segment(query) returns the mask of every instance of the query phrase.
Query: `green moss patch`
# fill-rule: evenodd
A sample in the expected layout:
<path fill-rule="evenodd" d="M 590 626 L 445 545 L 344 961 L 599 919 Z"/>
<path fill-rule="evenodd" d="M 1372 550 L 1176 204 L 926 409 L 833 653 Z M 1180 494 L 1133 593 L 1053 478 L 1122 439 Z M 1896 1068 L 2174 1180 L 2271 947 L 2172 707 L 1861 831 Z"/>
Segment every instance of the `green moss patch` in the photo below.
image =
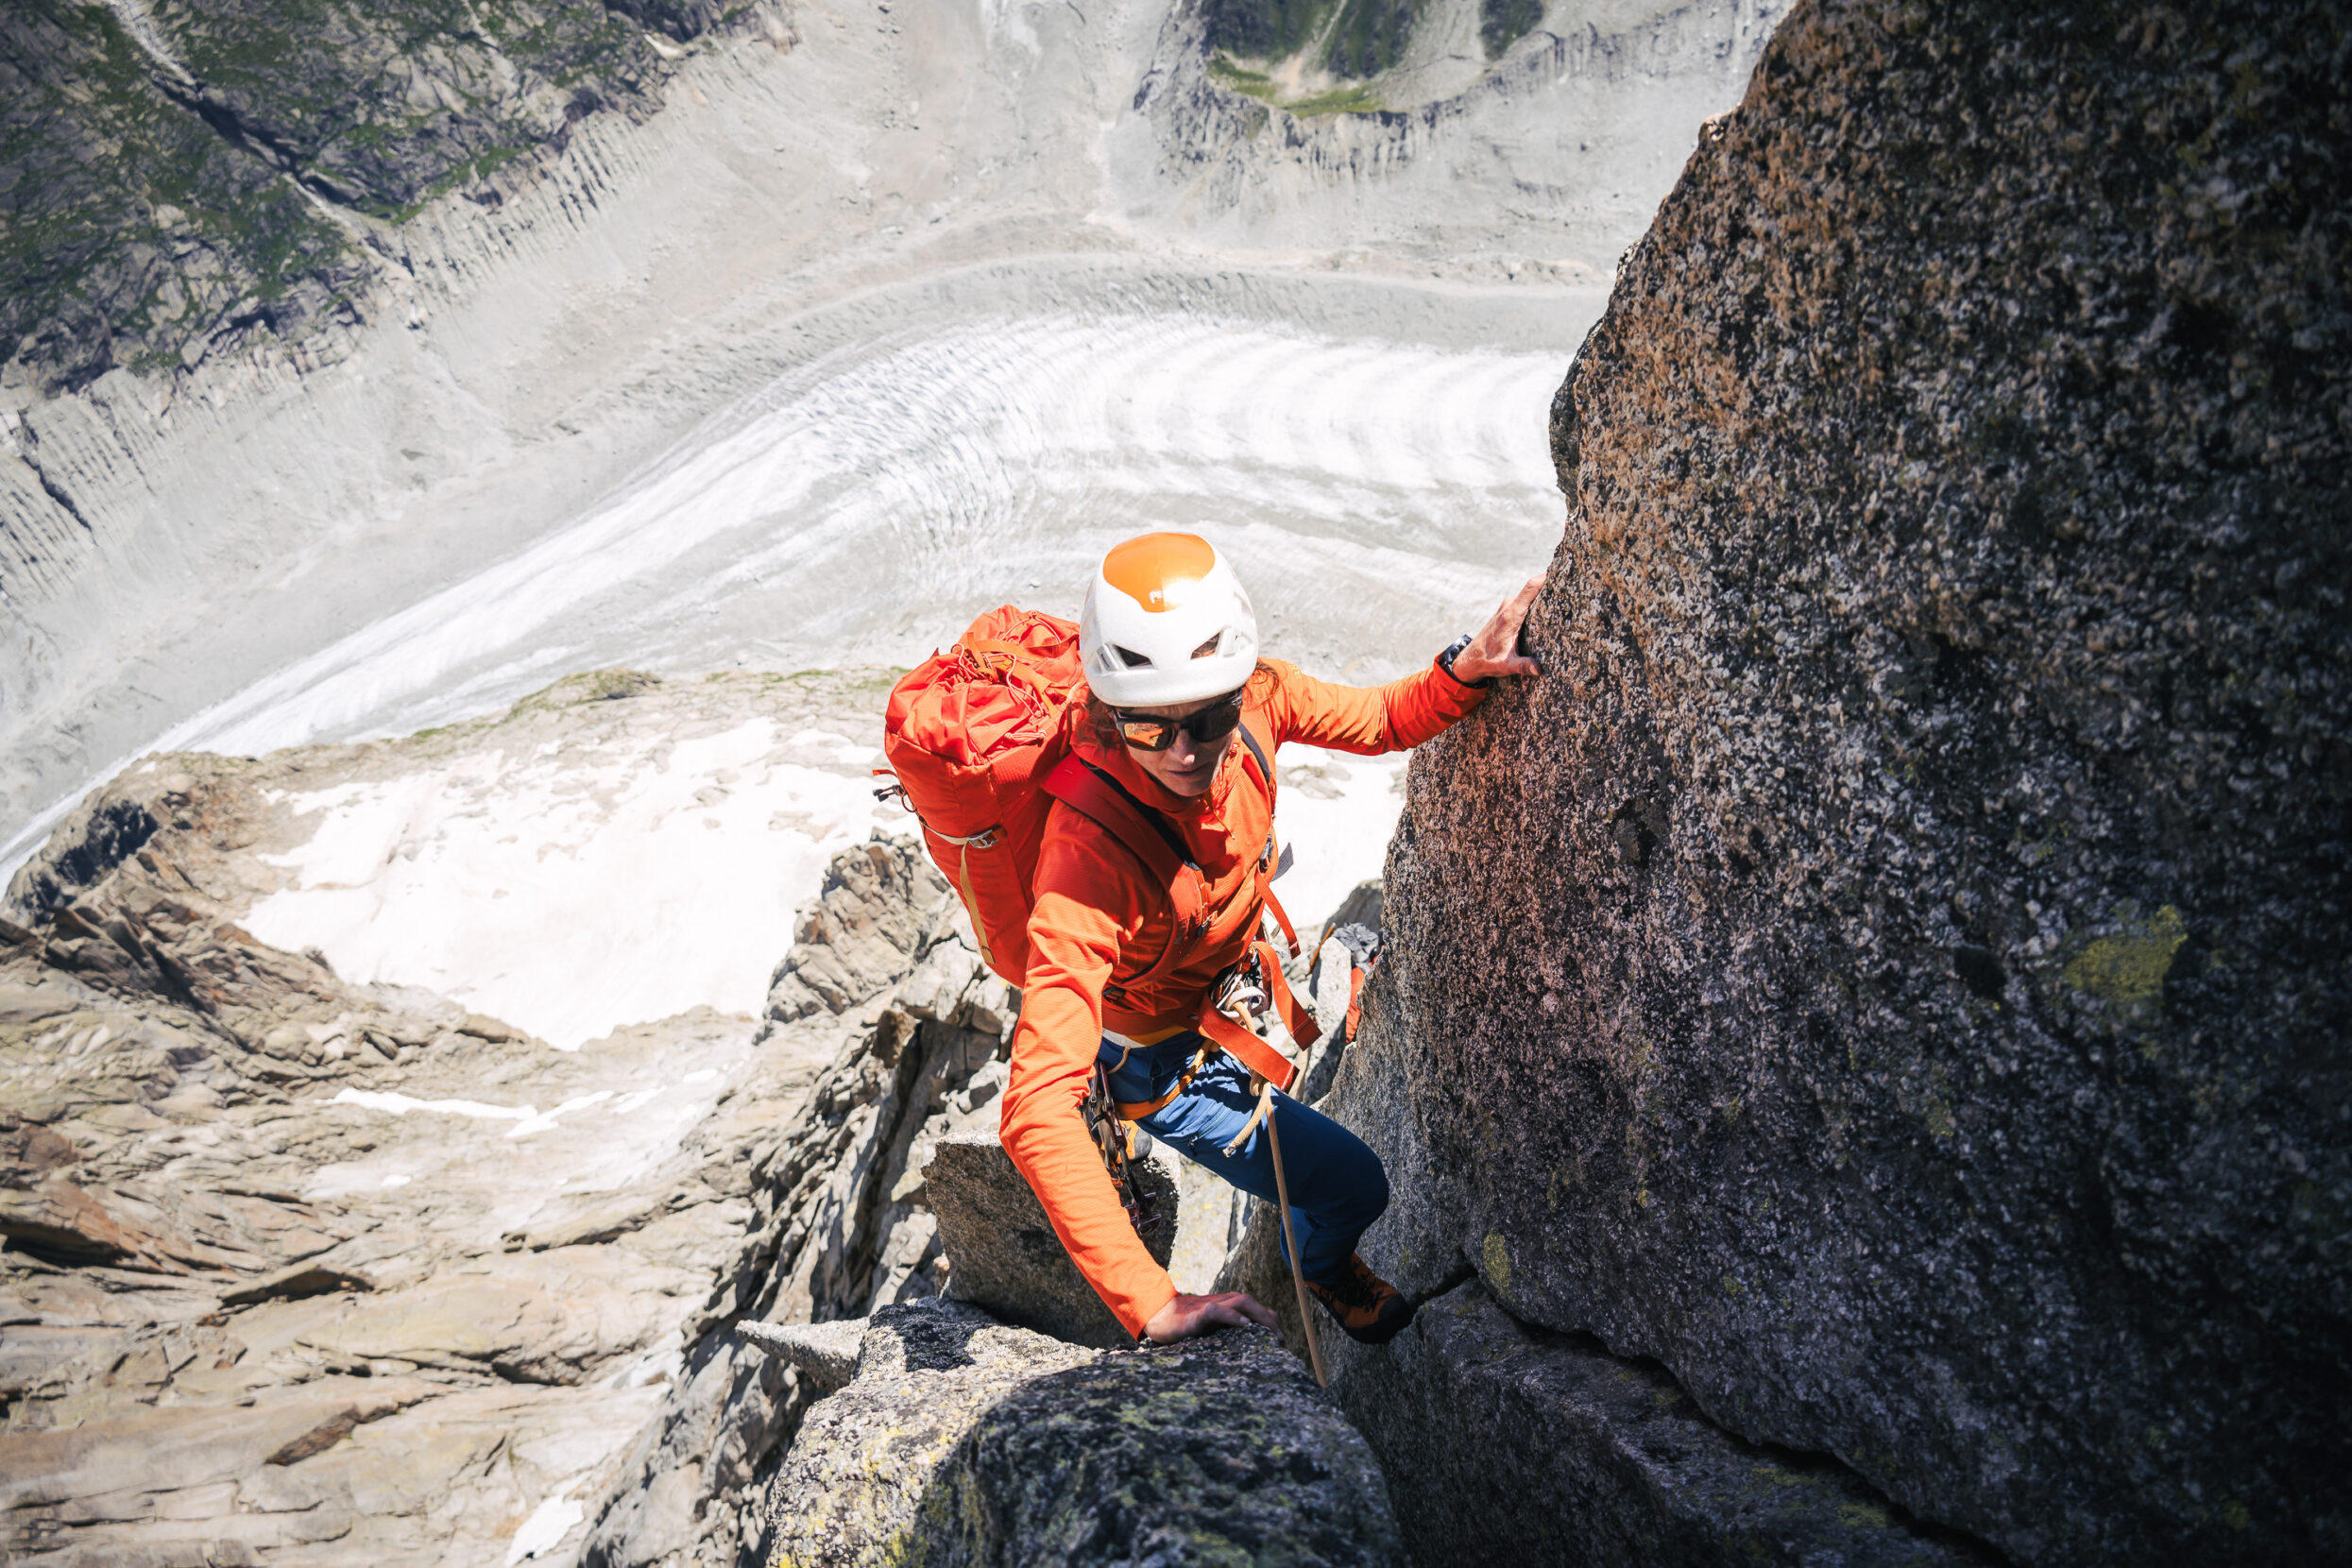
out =
<path fill-rule="evenodd" d="M 2167 904 L 2143 921 L 2132 906 L 2118 912 L 2123 929 L 2090 941 L 2065 965 L 2062 976 L 2069 985 L 2116 1006 L 2137 1008 L 2160 1002 L 2164 982 L 2188 933 L 2178 908 Z"/>

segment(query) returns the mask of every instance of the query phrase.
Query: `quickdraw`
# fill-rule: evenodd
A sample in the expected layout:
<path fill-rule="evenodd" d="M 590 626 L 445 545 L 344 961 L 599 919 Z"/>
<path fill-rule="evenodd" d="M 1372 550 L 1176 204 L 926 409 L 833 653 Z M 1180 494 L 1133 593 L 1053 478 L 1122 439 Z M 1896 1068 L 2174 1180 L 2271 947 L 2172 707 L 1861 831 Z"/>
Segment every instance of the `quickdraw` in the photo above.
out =
<path fill-rule="evenodd" d="M 1134 1158 L 1133 1118 L 1125 1117 L 1110 1095 L 1106 1071 L 1099 1062 L 1095 1066 L 1082 1108 L 1087 1125 L 1105 1168 L 1119 1189 L 1122 1204 L 1137 1236 L 1148 1237 L 1157 1230 L 1163 1217 L 1153 1212 L 1133 1174 L 1133 1163 Z"/>

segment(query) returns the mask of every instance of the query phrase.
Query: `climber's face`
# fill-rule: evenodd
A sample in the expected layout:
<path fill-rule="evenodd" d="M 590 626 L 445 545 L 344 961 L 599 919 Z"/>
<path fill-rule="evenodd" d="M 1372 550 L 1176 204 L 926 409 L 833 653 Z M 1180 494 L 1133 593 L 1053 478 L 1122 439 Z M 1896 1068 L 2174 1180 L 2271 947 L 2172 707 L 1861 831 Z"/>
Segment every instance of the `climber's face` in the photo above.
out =
<path fill-rule="evenodd" d="M 1207 791 L 1233 740 L 1235 719 L 1238 717 L 1237 692 L 1191 702 L 1116 710 L 1124 732 L 1132 736 L 1140 733 L 1167 741 L 1163 749 L 1147 749 L 1129 741 L 1128 755 L 1146 774 L 1175 794 L 1190 797 Z M 1215 738 L 1203 741 L 1196 731 L 1205 729 Z M 1150 720 L 1170 721 L 1161 727 L 1149 725 Z"/>

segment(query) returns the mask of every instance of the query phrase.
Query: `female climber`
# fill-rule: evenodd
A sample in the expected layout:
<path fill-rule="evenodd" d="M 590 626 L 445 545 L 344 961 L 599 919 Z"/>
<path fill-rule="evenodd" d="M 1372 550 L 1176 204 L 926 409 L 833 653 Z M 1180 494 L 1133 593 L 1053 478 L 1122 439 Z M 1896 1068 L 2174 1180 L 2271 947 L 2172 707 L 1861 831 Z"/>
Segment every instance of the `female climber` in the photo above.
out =
<path fill-rule="evenodd" d="M 1374 690 L 1334 686 L 1259 655 L 1254 614 L 1232 568 L 1205 539 L 1165 532 L 1128 540 L 1107 553 L 1087 590 L 1079 628 L 1088 703 L 1074 745 L 1079 758 L 1172 829 L 1206 887 L 1199 916 L 1180 934 L 1166 888 L 1110 830 L 1059 800 L 1048 817 L 1032 888 L 1030 960 L 1000 1124 L 1001 1141 L 1038 1197 L 1073 1261 L 1130 1333 L 1162 1343 L 1248 1321 L 1273 1326 L 1273 1313 L 1247 1293 L 1182 1294 L 1138 1237 L 1079 1114 L 1098 1061 L 1121 1116 L 1253 1196 L 1276 1202 L 1273 1147 L 1281 1152 L 1301 1272 L 1308 1289 L 1354 1338 L 1384 1343 L 1410 1321 L 1412 1307 L 1354 1253 L 1357 1238 L 1386 1209 L 1389 1186 L 1378 1157 L 1348 1130 L 1293 1099 L 1273 1097 L 1274 1138 L 1261 1124 L 1227 1152 L 1259 1103 L 1241 1063 L 1204 1043 L 1194 1028 L 1211 988 L 1258 936 L 1272 802 L 1234 739 L 1244 724 L 1267 750 L 1289 740 L 1370 756 L 1426 741 L 1476 706 L 1496 678 L 1538 673 L 1517 640 L 1538 584 L 1531 582 L 1426 669 Z"/>

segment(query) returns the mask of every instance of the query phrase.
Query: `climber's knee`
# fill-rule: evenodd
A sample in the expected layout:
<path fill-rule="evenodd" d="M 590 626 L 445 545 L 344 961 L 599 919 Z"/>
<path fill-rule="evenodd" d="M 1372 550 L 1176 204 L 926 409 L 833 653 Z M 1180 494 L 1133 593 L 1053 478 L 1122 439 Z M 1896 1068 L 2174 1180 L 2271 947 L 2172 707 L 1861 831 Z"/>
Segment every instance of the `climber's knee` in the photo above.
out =
<path fill-rule="evenodd" d="M 1366 1152 L 1369 1157 L 1369 1175 L 1364 1184 L 1364 1200 L 1367 1215 L 1365 1221 L 1367 1226 L 1378 1219 L 1388 1207 L 1390 1198 L 1390 1190 L 1382 1161 L 1367 1148 Z"/>
<path fill-rule="evenodd" d="M 1351 1138 L 1354 1149 L 1342 1164 L 1338 1184 L 1346 1227 L 1359 1233 L 1377 1221 L 1389 1204 L 1390 1193 L 1384 1167 L 1376 1154 L 1359 1141 Z"/>
<path fill-rule="evenodd" d="M 1389 1186 L 1380 1159 L 1359 1137 L 1341 1125 L 1306 1107 L 1287 1101 L 1281 1126 L 1293 1202 L 1330 1229 L 1354 1234 L 1369 1226 L 1382 1215 L 1389 1200 Z"/>

